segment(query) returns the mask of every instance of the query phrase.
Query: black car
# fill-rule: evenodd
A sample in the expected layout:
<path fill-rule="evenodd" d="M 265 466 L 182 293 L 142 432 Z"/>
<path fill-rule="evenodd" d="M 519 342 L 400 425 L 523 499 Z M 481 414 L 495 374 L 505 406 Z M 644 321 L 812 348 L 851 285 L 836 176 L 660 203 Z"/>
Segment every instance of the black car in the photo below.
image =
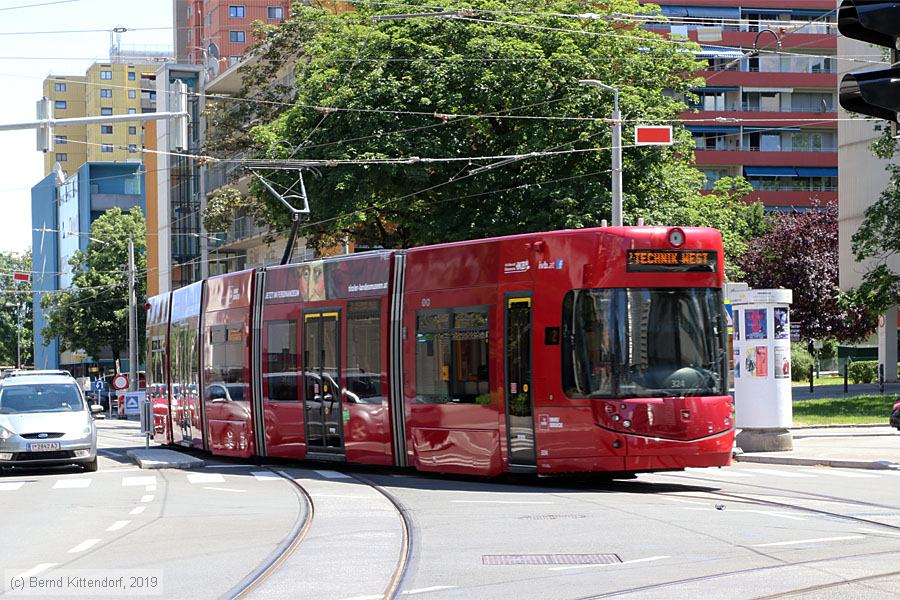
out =
<path fill-rule="evenodd" d="M 889 422 L 891 426 L 896 427 L 900 432 L 900 397 L 898 397 L 897 401 L 894 403 L 892 413 Z"/>

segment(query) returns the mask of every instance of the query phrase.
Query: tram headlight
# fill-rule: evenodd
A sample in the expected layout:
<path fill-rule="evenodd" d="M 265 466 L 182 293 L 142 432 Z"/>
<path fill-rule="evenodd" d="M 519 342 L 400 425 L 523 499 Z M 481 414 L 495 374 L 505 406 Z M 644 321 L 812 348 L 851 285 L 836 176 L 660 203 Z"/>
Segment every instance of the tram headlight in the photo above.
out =
<path fill-rule="evenodd" d="M 631 421 L 626 419 L 626 420 L 623 421 L 622 424 L 625 428 L 630 428 L 631 426 Z"/>
<path fill-rule="evenodd" d="M 672 228 L 669 232 L 668 236 L 668 240 L 671 245 L 675 247 L 680 247 L 684 245 L 685 241 L 685 235 L 683 231 L 679 228 Z"/>

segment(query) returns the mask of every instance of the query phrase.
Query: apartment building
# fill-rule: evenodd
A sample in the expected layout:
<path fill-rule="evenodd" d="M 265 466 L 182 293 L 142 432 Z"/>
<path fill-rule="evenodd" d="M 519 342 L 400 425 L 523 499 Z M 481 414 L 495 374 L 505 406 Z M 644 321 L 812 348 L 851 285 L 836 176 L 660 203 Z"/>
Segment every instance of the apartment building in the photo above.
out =
<path fill-rule="evenodd" d="M 792 210 L 838 199 L 836 100 L 836 31 L 834 3 L 826 0 L 757 0 L 743 4 L 719 0 L 658 0 L 667 22 L 648 23 L 647 28 L 675 37 L 680 36 L 702 44 L 700 56 L 709 66 L 702 72 L 707 86 L 694 91 L 699 99 L 693 103 L 693 111 L 682 115 L 696 143 L 696 164 L 706 175 L 708 189 L 721 177 L 742 175 L 753 185 L 752 199 L 762 201 L 768 210 Z M 759 55 L 749 55 L 754 46 L 760 49 Z"/>

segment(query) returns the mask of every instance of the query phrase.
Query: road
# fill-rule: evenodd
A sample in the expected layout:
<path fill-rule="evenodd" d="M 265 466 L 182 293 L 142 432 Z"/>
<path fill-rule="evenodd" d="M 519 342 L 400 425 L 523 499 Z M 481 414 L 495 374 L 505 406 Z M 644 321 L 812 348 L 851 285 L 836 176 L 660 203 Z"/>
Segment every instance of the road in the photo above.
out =
<path fill-rule="evenodd" d="M 537 480 L 526 476 L 494 481 L 423 476 L 409 472 L 298 464 L 260 465 L 215 462 L 195 471 L 140 471 L 126 463 L 122 449 L 141 444 L 133 425 L 113 421 L 100 424 L 102 453 L 99 472 L 85 475 L 76 469 L 8 474 L 0 477 L 0 523 L 4 597 L 20 597 L 8 588 L 10 578 L 24 573 L 51 580 L 58 573 L 140 574 L 157 577 L 159 585 L 152 590 L 130 590 L 110 597 L 155 596 L 189 598 L 245 597 L 339 600 L 376 600 L 380 598 L 491 599 L 681 598 L 716 597 L 884 598 L 898 596 L 900 585 L 900 472 L 741 464 L 730 468 L 641 475 L 632 480 L 610 482 L 594 478 Z"/>

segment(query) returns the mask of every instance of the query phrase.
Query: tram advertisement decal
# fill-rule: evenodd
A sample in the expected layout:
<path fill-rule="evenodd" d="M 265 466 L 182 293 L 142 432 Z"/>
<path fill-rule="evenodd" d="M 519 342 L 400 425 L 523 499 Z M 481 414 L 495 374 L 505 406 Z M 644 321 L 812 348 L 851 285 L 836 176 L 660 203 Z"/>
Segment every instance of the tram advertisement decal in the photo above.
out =
<path fill-rule="evenodd" d="M 626 272 L 688 272 L 692 271 L 713 272 L 717 271 L 717 252 L 704 250 L 627 250 L 627 259 Z"/>
<path fill-rule="evenodd" d="M 269 270 L 267 275 L 265 299 L 269 302 L 294 302 L 298 301 L 313 302 L 326 300 L 383 295 L 387 292 L 390 264 L 387 256 L 374 258 L 307 262 L 286 268 L 274 268 Z"/>
<path fill-rule="evenodd" d="M 767 309 L 744 309 L 745 326 L 744 330 L 745 340 L 767 339 Z"/>

